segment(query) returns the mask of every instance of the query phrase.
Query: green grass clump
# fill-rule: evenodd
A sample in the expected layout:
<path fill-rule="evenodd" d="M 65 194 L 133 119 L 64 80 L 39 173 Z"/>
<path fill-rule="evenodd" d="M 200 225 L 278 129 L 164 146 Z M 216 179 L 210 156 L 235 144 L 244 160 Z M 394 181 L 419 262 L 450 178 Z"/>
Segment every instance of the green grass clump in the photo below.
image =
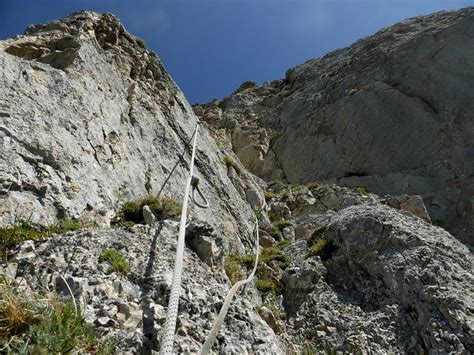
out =
<path fill-rule="evenodd" d="M 29 220 L 17 219 L 12 227 L 0 228 L 0 259 L 6 257 L 8 253 L 8 250 L 26 240 L 35 240 L 47 238 L 54 234 L 60 234 L 75 230 L 82 227 L 81 223 L 75 220 L 65 218 L 59 220 L 57 223 L 47 228 L 42 229 L 34 227 L 32 223 Z"/>
<path fill-rule="evenodd" d="M 242 169 L 240 167 L 237 163 L 231 156 L 227 155 L 225 155 L 224 158 L 224 162 L 227 168 L 232 167 L 238 175 L 242 175 L 243 173 Z"/>
<path fill-rule="evenodd" d="M 247 270 L 253 268 L 255 261 L 255 257 L 252 255 L 247 255 L 241 256 L 233 254 L 228 256 L 225 260 L 224 267 L 225 272 L 232 284 L 234 284 L 238 281 L 246 276 Z"/>
<path fill-rule="evenodd" d="M 99 256 L 99 261 L 107 261 L 110 265 L 108 271 L 109 273 L 117 271 L 123 274 L 123 275 L 127 275 L 130 271 L 130 267 L 127 261 L 123 255 L 118 251 L 114 249 L 104 249 Z"/>
<path fill-rule="evenodd" d="M 291 186 L 293 190 L 298 191 L 306 188 L 307 186 L 303 184 L 296 184 Z"/>
<path fill-rule="evenodd" d="M 283 253 L 281 248 L 277 246 L 273 247 L 268 247 L 263 249 L 261 253 L 259 258 L 259 262 L 264 263 L 268 263 L 272 261 L 276 261 L 278 262 L 278 266 L 283 269 L 287 267 L 291 261 L 288 256 Z"/>
<path fill-rule="evenodd" d="M 265 196 L 265 200 L 268 202 L 269 201 L 277 196 L 278 196 L 278 194 L 272 191 L 265 191 L 264 196 Z"/>
<path fill-rule="evenodd" d="M 95 353 L 112 353 L 115 344 L 109 341 L 105 342 L 99 342 L 93 330 L 89 327 L 72 302 L 62 304 L 57 301 L 55 297 L 48 299 L 35 294 L 22 294 L 12 284 L 4 280 L 0 284 L 0 346 L 5 353 L 38 354 Z"/>
<path fill-rule="evenodd" d="M 286 219 L 282 218 L 273 223 L 274 227 L 280 230 L 282 230 L 287 227 L 292 226 L 293 224 L 292 222 Z"/>
<path fill-rule="evenodd" d="M 307 246 L 308 248 L 306 254 L 306 259 L 315 255 L 320 255 L 322 260 L 330 259 L 335 248 L 334 244 L 328 240 L 325 234 L 325 226 L 319 226 L 315 228 L 315 229 L 308 239 L 307 242 Z"/>
<path fill-rule="evenodd" d="M 321 186 L 320 184 L 316 182 L 312 182 L 307 185 L 307 187 L 311 192 L 315 191 Z"/>
<path fill-rule="evenodd" d="M 271 279 L 258 279 L 255 284 L 256 288 L 265 295 L 272 294 L 278 294 L 279 292 L 279 288 L 275 281 Z"/>
<path fill-rule="evenodd" d="M 149 195 L 142 198 L 126 202 L 123 204 L 118 213 L 118 217 L 121 222 L 143 223 L 144 222 L 142 210 L 145 205 L 148 205 L 156 217 L 160 220 L 170 217 L 178 216 L 181 212 L 181 203 L 177 200 L 171 197 L 153 195 Z"/>
<path fill-rule="evenodd" d="M 357 192 L 362 195 L 368 195 L 368 191 L 366 187 L 362 186 L 358 186 L 356 189 Z"/>
<path fill-rule="evenodd" d="M 135 39 L 138 45 L 142 48 L 146 50 L 147 50 L 147 45 L 144 39 L 137 37 Z"/>

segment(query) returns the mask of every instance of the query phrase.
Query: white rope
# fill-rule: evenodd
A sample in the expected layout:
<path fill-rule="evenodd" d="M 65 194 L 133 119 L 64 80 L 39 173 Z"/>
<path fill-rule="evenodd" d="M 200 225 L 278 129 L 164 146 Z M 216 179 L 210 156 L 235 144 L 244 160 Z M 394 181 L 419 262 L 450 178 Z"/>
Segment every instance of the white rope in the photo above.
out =
<path fill-rule="evenodd" d="M 259 256 L 259 231 L 258 216 L 256 216 L 256 242 L 255 246 L 256 252 L 255 263 L 252 271 L 248 278 L 244 280 L 238 281 L 230 290 L 226 298 L 217 318 L 215 320 L 212 328 L 199 354 L 202 355 L 207 355 L 211 350 L 214 342 L 222 325 L 231 303 L 234 296 L 238 291 L 240 287 L 250 282 L 254 277 L 255 273 L 257 269 Z"/>
<path fill-rule="evenodd" d="M 199 121 L 195 129 L 193 146 L 190 164 L 190 173 L 186 183 L 185 191 L 183 199 L 179 232 L 173 277 L 171 290 L 167 313 L 166 321 L 164 327 L 164 333 L 161 344 L 160 354 L 165 355 L 173 353 L 174 338 L 175 332 L 179 301 L 181 286 L 181 281 L 183 265 L 183 259 L 185 243 L 186 220 L 187 214 L 188 201 L 194 169 L 194 163 Z"/>

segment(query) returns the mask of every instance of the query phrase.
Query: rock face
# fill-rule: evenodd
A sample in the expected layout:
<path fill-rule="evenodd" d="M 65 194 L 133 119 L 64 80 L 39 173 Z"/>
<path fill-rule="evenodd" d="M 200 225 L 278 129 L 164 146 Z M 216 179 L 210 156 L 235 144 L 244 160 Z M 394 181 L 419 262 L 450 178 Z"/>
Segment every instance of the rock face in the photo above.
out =
<path fill-rule="evenodd" d="M 145 50 L 123 27 L 117 18 L 110 14 L 101 15 L 82 11 L 63 20 L 29 27 L 24 35 L 0 43 L 0 60 L 2 68 L 0 79 L 0 144 L 2 151 L 0 162 L 0 226 L 13 222 L 15 218 L 31 219 L 34 223 L 49 225 L 59 218 L 66 217 L 107 225 L 122 202 L 149 194 L 158 193 L 193 133 L 197 120 L 182 93 L 167 73 L 156 55 Z M 211 222 L 216 231 L 230 236 L 229 241 L 238 240 L 238 236 L 249 235 L 252 226 L 247 222 L 253 219 L 251 209 L 235 189 L 227 176 L 227 170 L 217 148 L 205 129 L 199 131 L 196 169 L 202 191 L 206 192 L 210 205 L 208 210 L 193 208 L 193 217 Z M 190 152 L 189 146 L 186 153 L 163 190 L 163 194 L 182 199 Z M 218 217 L 213 211 L 226 209 Z M 234 205 L 223 203 L 232 197 Z"/>
<path fill-rule="evenodd" d="M 196 113 L 213 126 L 214 136 L 232 147 L 246 167 L 268 181 L 277 177 L 293 183 L 305 183 L 317 180 L 326 180 L 353 187 L 362 185 L 379 194 L 398 194 L 421 195 L 434 223 L 447 228 L 466 243 L 474 238 L 474 120 L 474 80 L 472 68 L 474 53 L 474 8 L 467 8 L 453 12 L 443 12 L 404 21 L 357 42 L 347 48 L 335 51 L 321 58 L 314 59 L 288 70 L 284 79 L 253 87 L 246 85 L 227 98 L 195 107 Z"/>
<path fill-rule="evenodd" d="M 55 289 L 60 297 L 69 297 L 69 291 L 60 274 L 64 277 L 85 315 L 86 320 L 95 326 L 103 338 L 113 338 L 117 340 L 117 352 L 146 353 L 159 349 L 161 330 L 164 324 L 170 291 L 175 250 L 175 239 L 179 226 L 177 221 L 164 221 L 148 232 L 148 227 L 138 226 L 131 232 L 106 229 L 93 229 L 70 233 L 65 237 L 58 236 L 44 242 L 24 245 L 14 256 L 9 267 L 17 270 L 12 276 L 18 283 L 25 282 L 38 288 Z M 228 282 L 220 271 L 213 271 L 188 248 L 185 257 L 185 267 L 175 350 L 179 353 L 196 352 L 200 349 L 221 306 L 228 289 Z M 249 301 L 255 298 L 255 290 L 249 289 L 245 296 L 237 299 L 221 331 L 217 350 L 222 353 L 242 353 L 260 351 L 276 354 L 282 352 L 280 343 L 273 332 L 255 311 Z M 130 265 L 131 272 L 126 275 L 116 272 L 109 272 L 109 264 L 99 258 L 102 251 L 108 248 L 120 250 Z"/>
<path fill-rule="evenodd" d="M 255 280 L 236 296 L 212 350 L 228 354 L 273 354 L 333 351 L 385 354 L 400 353 L 474 353 L 474 284 L 472 252 L 451 234 L 433 223 L 444 225 L 466 237 L 472 230 L 473 176 L 472 73 L 474 8 L 404 21 L 352 46 L 289 70 L 286 79 L 258 86 L 246 81 L 233 96 L 194 108 L 207 123 L 200 126 L 195 171 L 210 208 L 204 209 L 191 204 L 184 257 L 184 271 L 175 346 L 179 354 L 199 351 L 234 279 L 243 275 L 254 262 L 253 247 L 254 210 L 259 210 L 261 252 Z M 44 240 L 27 240 L 9 250 L 9 259 L 0 265 L 0 294 L 10 282 L 27 296 L 35 292 L 55 293 L 60 301 L 72 300 L 101 339 L 115 339 L 117 353 L 154 353 L 159 349 L 172 278 L 179 222 L 174 218 L 156 218 L 152 199 L 142 209 L 144 225 L 110 226 L 119 206 L 128 200 L 159 193 L 181 199 L 189 165 L 189 143 L 198 121 L 186 100 L 154 54 L 147 51 L 112 15 L 80 12 L 61 20 L 29 27 L 23 36 L 0 42 L 0 147 L 0 240 L 3 252 L 5 230 L 18 219 L 28 219 L 36 226 L 48 226 L 65 216 L 84 222 L 79 230 L 50 235 Z M 103 255 L 104 251 L 120 253 L 122 273 Z M 245 168 L 266 179 L 280 178 L 308 184 L 267 183 Z M 0 334 L 0 346 L 7 350 L 10 342 Z M 340 187 L 330 180 L 358 188 Z M 360 186 L 383 193 L 380 197 Z"/>
<path fill-rule="evenodd" d="M 474 335 L 472 326 L 473 312 L 474 278 L 473 274 L 474 260 L 469 249 L 447 232 L 408 212 L 387 206 L 385 201 L 370 194 L 358 194 L 348 189 L 335 186 L 323 186 L 312 190 L 285 188 L 269 204 L 287 204 L 292 211 L 308 208 L 308 201 L 312 201 L 312 212 L 299 216 L 292 214 L 290 220 L 297 230 L 306 230 L 306 233 L 297 233 L 297 240 L 283 251 L 292 261 L 275 281 L 283 284 L 281 299 L 272 301 L 284 310 L 287 316 L 286 333 L 292 345 L 309 343 L 317 351 L 332 349 L 353 353 L 360 351 L 371 353 L 471 353 L 474 348 Z M 324 196 L 333 196 L 339 207 L 334 210 L 324 205 Z M 307 200 L 297 199 L 298 194 L 306 196 Z M 311 246 L 319 244 L 318 252 Z"/>

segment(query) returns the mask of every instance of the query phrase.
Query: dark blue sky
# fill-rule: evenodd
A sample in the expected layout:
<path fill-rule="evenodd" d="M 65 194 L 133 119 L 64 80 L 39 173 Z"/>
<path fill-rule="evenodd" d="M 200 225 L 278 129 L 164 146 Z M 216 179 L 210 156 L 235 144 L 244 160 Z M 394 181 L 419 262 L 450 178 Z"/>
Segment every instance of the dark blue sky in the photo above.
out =
<path fill-rule="evenodd" d="M 231 94 L 243 81 L 252 80 L 259 83 L 283 77 L 286 70 L 311 58 L 323 55 L 331 50 L 347 46 L 358 39 L 374 33 L 381 28 L 406 18 L 443 10 L 455 9 L 474 5 L 474 0 L 54 0 L 0 0 L 0 39 L 23 33 L 27 25 L 60 18 L 72 12 L 84 9 L 117 14 L 131 33 L 145 39 L 149 48 L 157 53 L 175 80 L 191 102 L 204 102 Z"/>

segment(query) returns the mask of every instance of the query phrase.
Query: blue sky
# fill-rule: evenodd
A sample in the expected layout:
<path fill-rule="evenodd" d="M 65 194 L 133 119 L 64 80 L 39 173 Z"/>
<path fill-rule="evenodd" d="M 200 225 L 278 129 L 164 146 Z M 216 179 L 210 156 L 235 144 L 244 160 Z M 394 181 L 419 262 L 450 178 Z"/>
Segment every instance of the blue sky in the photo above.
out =
<path fill-rule="evenodd" d="M 71 12 L 85 9 L 100 12 L 111 12 L 118 15 L 131 33 L 145 39 L 149 48 L 157 53 L 175 80 L 191 102 L 205 102 L 228 95 L 236 89 L 242 81 L 252 80 L 258 83 L 283 77 L 287 69 L 311 58 L 323 55 L 332 50 L 347 46 L 362 37 L 372 34 L 381 28 L 406 18 L 443 10 L 455 9 L 474 5 L 474 0 L 127 0 L 0 0 L 0 39 L 22 34 L 27 25 L 63 17 Z"/>

